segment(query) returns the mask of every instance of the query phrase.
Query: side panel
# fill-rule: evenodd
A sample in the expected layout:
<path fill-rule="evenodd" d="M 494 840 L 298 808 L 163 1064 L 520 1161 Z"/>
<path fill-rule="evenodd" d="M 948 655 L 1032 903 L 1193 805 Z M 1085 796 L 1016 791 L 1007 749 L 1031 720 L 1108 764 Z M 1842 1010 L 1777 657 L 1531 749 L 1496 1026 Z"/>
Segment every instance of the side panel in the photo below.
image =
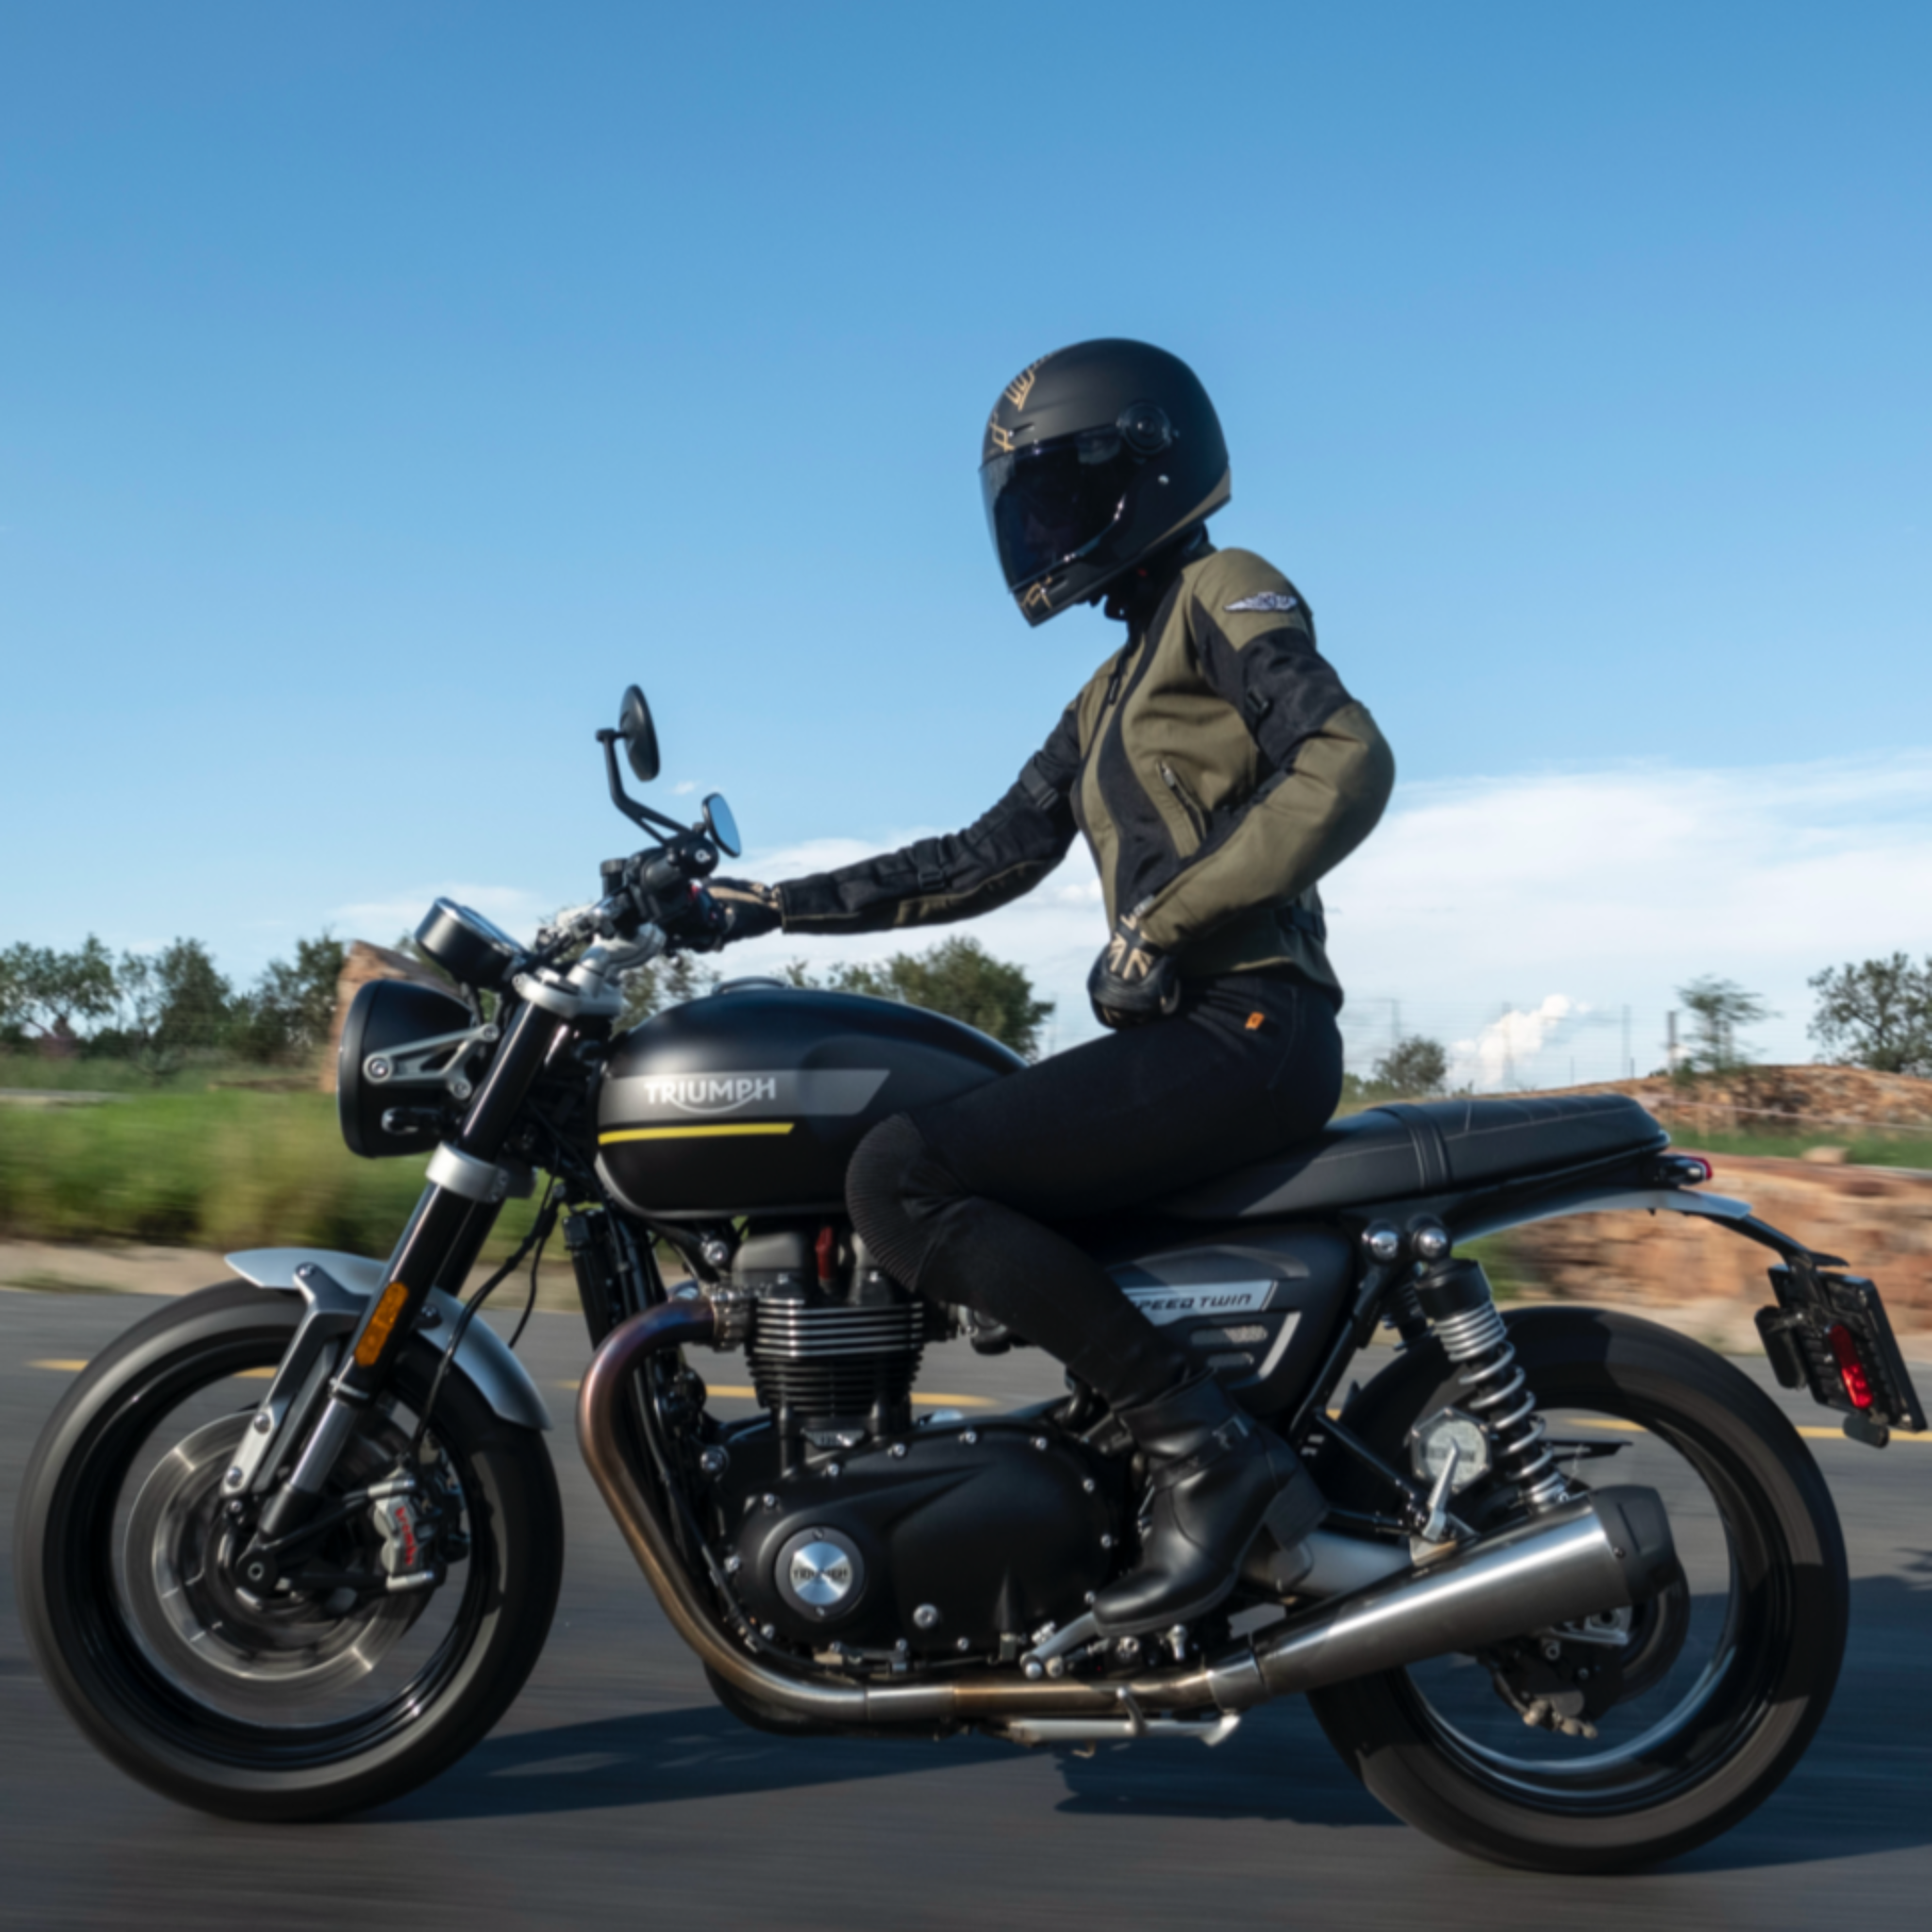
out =
<path fill-rule="evenodd" d="M 1131 1300 L 1224 1382 L 1242 1406 L 1257 1415 L 1273 1414 L 1295 1402 L 1320 1365 L 1347 1300 L 1352 1274 L 1352 1247 L 1343 1236 L 1323 1228 L 1295 1228 L 1178 1244 L 1114 1265 L 1109 1272 Z"/>
<path fill-rule="evenodd" d="M 544 1399 L 525 1366 L 497 1333 L 478 1319 L 471 1324 L 453 1364 L 503 1420 L 537 1430 L 547 1430 L 553 1425 Z M 244 1279 L 262 1289 L 309 1294 L 295 1271 L 302 1263 L 313 1263 L 349 1292 L 368 1300 L 379 1292 L 384 1284 L 384 1263 L 340 1251 L 279 1248 L 239 1252 L 225 1257 L 226 1264 Z M 447 1338 L 449 1327 L 461 1313 L 461 1303 L 440 1290 L 429 1298 L 442 1324 L 427 1339 Z"/>

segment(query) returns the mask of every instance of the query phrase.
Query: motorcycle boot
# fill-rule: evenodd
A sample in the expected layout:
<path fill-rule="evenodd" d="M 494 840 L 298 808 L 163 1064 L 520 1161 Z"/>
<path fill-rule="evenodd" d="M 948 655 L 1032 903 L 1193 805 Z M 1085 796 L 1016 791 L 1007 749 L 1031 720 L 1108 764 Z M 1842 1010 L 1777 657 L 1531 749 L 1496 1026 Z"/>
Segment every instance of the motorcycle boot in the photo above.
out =
<path fill-rule="evenodd" d="M 1314 1530 L 1327 1507 L 1313 1478 L 1289 1444 L 1237 1407 L 1212 1374 L 1201 1374 L 1151 1400 L 1117 1412 L 1145 1457 L 1155 1498 L 1140 1566 L 1099 1592 L 1092 1608 L 1099 1629 L 1108 1636 L 1138 1635 L 1187 1622 L 1214 1608 L 1231 1592 L 1248 1546 L 1265 1524 L 1284 1551 L 1291 1550 Z"/>

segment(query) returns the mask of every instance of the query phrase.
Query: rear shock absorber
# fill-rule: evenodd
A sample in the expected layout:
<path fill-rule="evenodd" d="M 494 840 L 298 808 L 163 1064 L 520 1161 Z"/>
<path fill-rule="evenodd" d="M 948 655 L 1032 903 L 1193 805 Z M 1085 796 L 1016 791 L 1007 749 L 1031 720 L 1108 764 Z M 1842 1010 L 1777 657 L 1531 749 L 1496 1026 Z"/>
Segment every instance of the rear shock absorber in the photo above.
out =
<path fill-rule="evenodd" d="M 1471 1259 L 1449 1259 L 1421 1277 L 1414 1286 L 1418 1300 L 1467 1392 L 1462 1405 L 1486 1425 L 1494 1443 L 1500 1474 L 1519 1486 L 1525 1506 L 1534 1513 L 1550 1509 L 1568 1500 L 1572 1492 L 1546 1441 L 1545 1426 L 1482 1267 Z"/>

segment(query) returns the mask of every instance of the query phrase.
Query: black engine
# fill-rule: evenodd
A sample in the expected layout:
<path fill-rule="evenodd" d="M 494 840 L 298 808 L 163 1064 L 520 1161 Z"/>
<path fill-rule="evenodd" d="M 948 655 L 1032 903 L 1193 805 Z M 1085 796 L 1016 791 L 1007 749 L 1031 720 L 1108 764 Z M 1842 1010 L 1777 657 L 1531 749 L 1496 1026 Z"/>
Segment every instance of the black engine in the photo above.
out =
<path fill-rule="evenodd" d="M 922 1657 L 998 1655 L 1049 1621 L 1066 1622 L 1111 1574 L 1126 1500 L 1125 1462 L 1100 1455 L 1048 1418 L 1005 1417 L 981 1424 L 938 1415 L 913 1427 L 909 1396 L 927 1336 L 928 1308 L 855 1253 L 843 1227 L 805 1224 L 751 1233 L 737 1249 L 730 1285 L 752 1299 L 745 1352 L 767 1419 L 732 1432 L 707 1452 L 705 1470 L 728 1574 L 748 1616 L 775 1638 L 815 1649 Z"/>

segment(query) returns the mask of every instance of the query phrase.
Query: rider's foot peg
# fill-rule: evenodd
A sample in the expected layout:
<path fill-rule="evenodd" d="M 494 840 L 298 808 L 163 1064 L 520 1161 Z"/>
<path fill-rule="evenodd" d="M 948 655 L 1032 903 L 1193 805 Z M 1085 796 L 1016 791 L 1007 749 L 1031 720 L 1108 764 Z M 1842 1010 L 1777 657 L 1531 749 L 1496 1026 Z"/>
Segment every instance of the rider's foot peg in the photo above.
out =
<path fill-rule="evenodd" d="M 1243 1555 L 1264 1526 L 1283 1550 L 1291 1550 L 1319 1524 L 1327 1507 L 1311 1475 L 1290 1446 L 1235 1407 L 1217 1379 L 1203 1374 L 1153 1400 L 1117 1412 L 1144 1455 L 1155 1497 L 1141 1566 L 1098 1593 L 1092 1611 L 1103 1635 L 1137 1635 L 1186 1622 L 1213 1608 L 1232 1591 Z"/>

